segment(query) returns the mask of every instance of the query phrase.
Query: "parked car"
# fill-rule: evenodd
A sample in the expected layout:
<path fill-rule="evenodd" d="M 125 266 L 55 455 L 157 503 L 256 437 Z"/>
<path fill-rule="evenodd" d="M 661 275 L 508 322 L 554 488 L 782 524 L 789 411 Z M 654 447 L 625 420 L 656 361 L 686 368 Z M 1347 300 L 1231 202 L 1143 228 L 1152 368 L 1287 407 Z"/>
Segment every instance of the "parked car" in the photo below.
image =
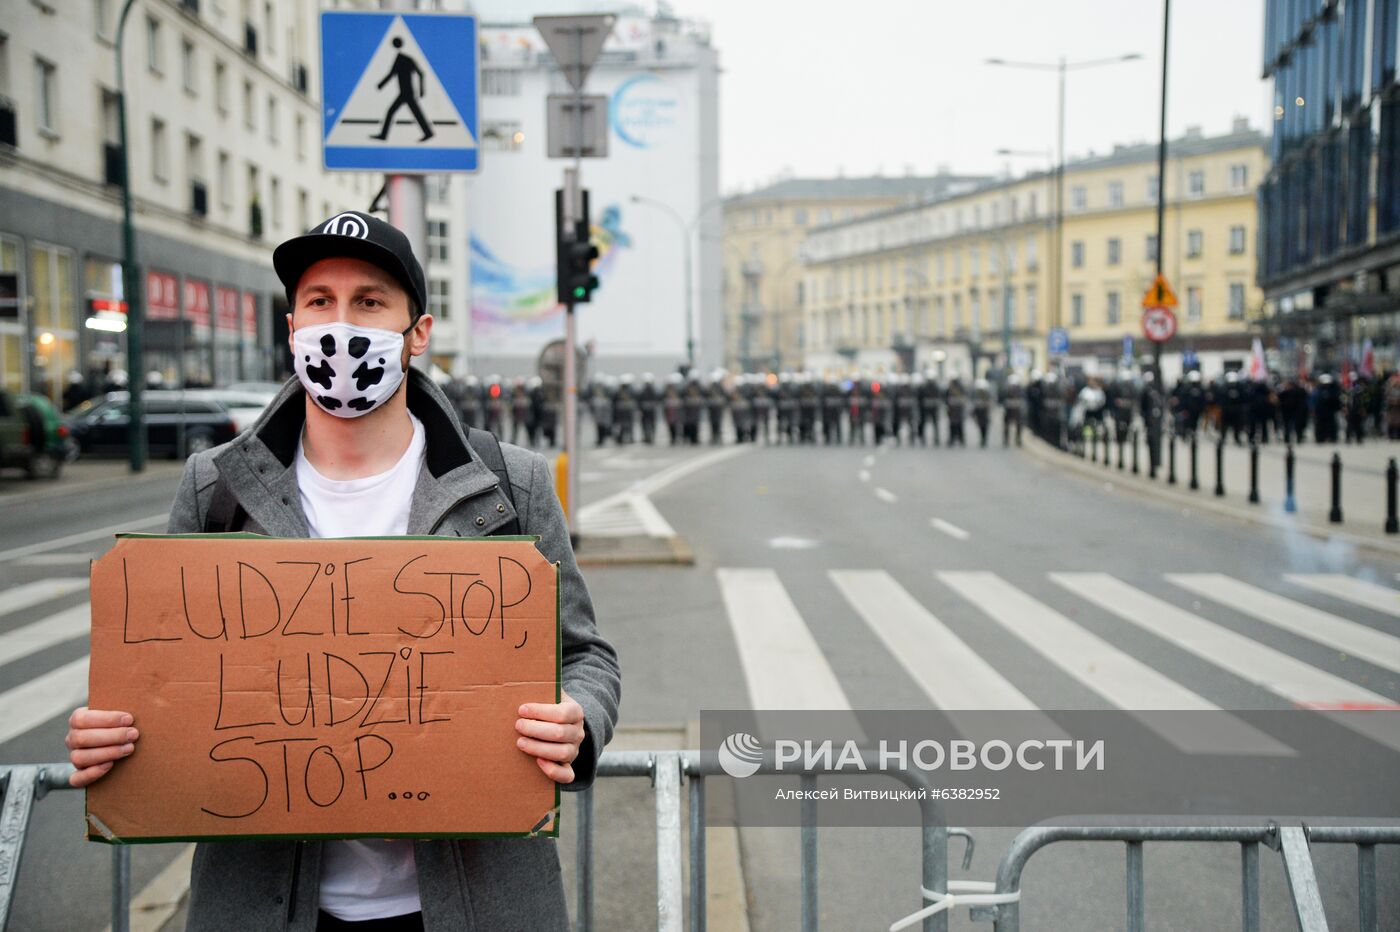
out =
<path fill-rule="evenodd" d="M 59 478 L 64 463 L 71 458 L 72 441 L 67 426 L 53 404 L 45 396 L 14 393 L 0 388 L 0 467 L 22 468 L 29 478 Z"/>
<path fill-rule="evenodd" d="M 235 422 L 236 431 L 241 433 L 253 424 L 275 397 L 276 391 L 270 393 L 261 387 L 237 388 L 230 386 L 229 388 L 201 390 L 200 396 L 214 400 L 226 408 Z M 240 383 L 249 386 L 261 386 L 261 383 Z"/>
<path fill-rule="evenodd" d="M 189 456 L 230 440 L 238 434 L 237 423 L 225 403 L 203 390 L 178 391 L 150 390 L 142 392 L 149 451 L 152 455 Z M 129 399 L 127 392 L 112 392 L 84 403 L 70 412 L 68 426 L 74 439 L 84 453 L 103 454 L 125 453 L 128 449 Z"/>

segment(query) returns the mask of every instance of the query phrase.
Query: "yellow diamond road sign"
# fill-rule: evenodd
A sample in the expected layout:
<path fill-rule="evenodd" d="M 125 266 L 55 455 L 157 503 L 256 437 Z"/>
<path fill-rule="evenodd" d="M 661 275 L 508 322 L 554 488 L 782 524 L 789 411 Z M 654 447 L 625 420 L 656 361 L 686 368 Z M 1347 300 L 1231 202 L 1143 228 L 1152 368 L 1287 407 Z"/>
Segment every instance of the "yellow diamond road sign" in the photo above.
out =
<path fill-rule="evenodd" d="M 1142 306 L 1146 308 L 1155 307 L 1178 307 L 1178 301 L 1163 275 L 1158 274 L 1153 283 L 1147 290 L 1142 301 Z"/>

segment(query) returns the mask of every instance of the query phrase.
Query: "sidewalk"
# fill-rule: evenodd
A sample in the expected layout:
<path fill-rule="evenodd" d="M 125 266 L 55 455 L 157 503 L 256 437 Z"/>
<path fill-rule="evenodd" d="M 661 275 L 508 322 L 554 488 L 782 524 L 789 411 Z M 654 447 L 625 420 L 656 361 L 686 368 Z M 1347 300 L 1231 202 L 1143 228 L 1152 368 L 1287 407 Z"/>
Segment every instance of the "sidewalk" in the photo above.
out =
<path fill-rule="evenodd" d="M 1377 439 L 1360 445 L 1310 443 L 1295 447 L 1294 513 L 1285 512 L 1285 446 L 1277 441 L 1259 447 L 1259 504 L 1249 504 L 1250 448 L 1226 442 L 1223 452 L 1223 496 L 1216 496 L 1216 437 L 1201 434 L 1197 440 L 1199 490 L 1190 490 L 1190 444 L 1184 437 L 1176 440 L 1176 485 L 1168 484 L 1166 443 L 1157 480 L 1149 480 L 1146 440 L 1139 440 L 1140 475 L 1131 474 L 1132 448 L 1126 450 L 1124 471 L 1117 468 L 1117 445 L 1111 449 L 1111 466 L 1104 466 L 1102 447 L 1097 462 L 1059 451 L 1027 433 L 1026 449 L 1038 457 L 1095 478 L 1108 479 L 1119 485 L 1237 518 L 1303 531 L 1318 537 L 1340 539 L 1392 554 L 1400 554 L 1400 534 L 1386 534 L 1386 470 L 1391 457 L 1400 459 L 1400 443 Z M 1329 521 L 1331 502 L 1331 463 L 1334 453 L 1341 459 L 1341 524 Z"/>
<path fill-rule="evenodd" d="M 65 464 L 59 478 L 55 480 L 28 479 L 20 472 L 7 470 L 0 474 L 0 504 L 9 505 L 77 494 L 133 483 L 178 477 L 184 466 L 183 460 L 149 460 L 143 474 L 133 474 L 126 458 L 88 458 Z"/>

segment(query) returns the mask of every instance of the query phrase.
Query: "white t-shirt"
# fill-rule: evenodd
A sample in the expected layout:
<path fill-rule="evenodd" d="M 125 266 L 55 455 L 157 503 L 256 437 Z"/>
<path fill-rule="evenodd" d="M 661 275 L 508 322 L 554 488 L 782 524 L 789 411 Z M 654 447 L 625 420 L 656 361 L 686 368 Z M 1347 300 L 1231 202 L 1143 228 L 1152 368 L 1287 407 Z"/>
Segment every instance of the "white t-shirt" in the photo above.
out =
<path fill-rule="evenodd" d="M 318 473 L 305 457 L 299 440 L 295 465 L 301 503 L 311 538 L 406 535 L 412 496 L 425 455 L 424 425 L 410 413 L 414 433 L 408 449 L 390 470 L 374 476 L 349 480 L 331 480 Z M 322 855 L 319 908 L 345 922 L 398 916 L 421 910 L 412 840 L 357 839 L 325 842 Z"/>

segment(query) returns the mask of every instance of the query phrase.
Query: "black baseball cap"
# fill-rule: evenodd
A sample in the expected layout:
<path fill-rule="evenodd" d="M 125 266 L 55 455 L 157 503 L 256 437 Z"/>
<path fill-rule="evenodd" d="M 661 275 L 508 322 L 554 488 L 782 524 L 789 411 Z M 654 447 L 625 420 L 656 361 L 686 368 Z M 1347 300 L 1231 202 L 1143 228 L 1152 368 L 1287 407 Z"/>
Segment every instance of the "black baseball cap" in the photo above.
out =
<path fill-rule="evenodd" d="M 404 233 L 389 223 L 371 215 L 357 211 L 343 211 L 319 224 L 306 233 L 283 242 L 273 252 L 273 262 L 275 270 L 286 289 L 289 303 L 294 306 L 294 294 L 301 277 L 310 266 L 325 258 L 349 257 L 366 261 L 388 272 L 402 285 L 414 302 L 414 320 L 426 310 L 426 287 L 424 271 Z"/>

